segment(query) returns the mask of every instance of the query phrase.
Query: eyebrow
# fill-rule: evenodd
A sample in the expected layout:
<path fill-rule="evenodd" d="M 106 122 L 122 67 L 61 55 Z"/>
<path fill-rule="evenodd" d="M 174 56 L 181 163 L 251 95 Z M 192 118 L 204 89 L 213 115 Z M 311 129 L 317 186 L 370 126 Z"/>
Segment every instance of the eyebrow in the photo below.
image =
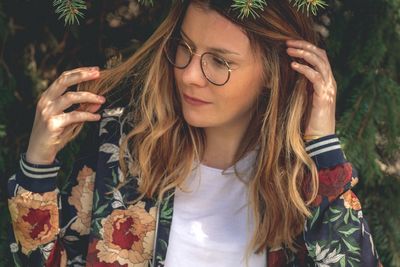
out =
<path fill-rule="evenodd" d="M 236 52 L 231 51 L 223 48 L 216 48 L 210 47 L 209 49 L 212 51 L 221 53 L 226 54 L 232 54 L 241 56 L 240 55 L 240 54 Z M 190 41 L 190 42 L 194 44 L 194 43 L 183 30 L 180 30 L 181 35 L 182 35 Z"/>

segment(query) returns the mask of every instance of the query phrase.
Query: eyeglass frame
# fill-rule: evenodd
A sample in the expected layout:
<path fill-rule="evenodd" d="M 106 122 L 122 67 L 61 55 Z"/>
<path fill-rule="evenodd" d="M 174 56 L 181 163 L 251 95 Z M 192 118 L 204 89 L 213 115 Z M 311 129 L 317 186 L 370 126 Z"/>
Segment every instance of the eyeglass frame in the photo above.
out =
<path fill-rule="evenodd" d="M 229 80 L 231 75 L 231 72 L 235 69 L 232 69 L 228 62 L 223 58 L 219 56 L 212 52 L 205 52 L 201 54 L 195 53 L 192 48 L 183 38 L 177 37 L 172 37 L 168 38 L 167 42 L 163 49 L 165 53 L 167 59 L 170 64 L 179 69 L 183 69 L 187 67 L 191 62 L 192 59 L 194 55 L 196 55 L 200 57 L 200 66 L 203 76 L 211 83 L 217 86 L 222 86 L 226 84 Z M 203 67 L 203 56 L 207 54 L 209 54 L 221 59 L 227 68 L 228 72 L 228 76 L 225 82 L 221 84 L 216 83 L 210 80 L 205 73 Z M 190 57 L 186 65 L 182 67 L 179 67 L 173 63 L 170 59 L 168 55 L 167 49 L 168 43 L 171 39 L 181 40 L 184 44 L 189 50 L 190 54 Z"/>

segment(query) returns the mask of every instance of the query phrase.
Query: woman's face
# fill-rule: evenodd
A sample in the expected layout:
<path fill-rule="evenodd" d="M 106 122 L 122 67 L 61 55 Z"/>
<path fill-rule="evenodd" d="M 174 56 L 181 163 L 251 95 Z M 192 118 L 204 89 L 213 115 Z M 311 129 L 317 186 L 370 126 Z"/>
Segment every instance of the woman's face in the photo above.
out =
<path fill-rule="evenodd" d="M 197 127 L 234 127 L 248 123 L 257 97 L 261 91 L 262 85 L 262 67 L 260 58 L 254 55 L 248 38 L 242 29 L 214 11 L 203 9 L 191 4 L 186 13 L 181 28 L 181 36 L 190 46 L 197 55 L 206 52 L 212 52 L 230 63 L 232 70 L 229 81 L 221 87 L 210 83 L 202 73 L 199 56 L 194 55 L 189 65 L 183 69 L 174 68 L 175 77 L 182 105 L 183 115 L 188 124 Z M 209 103 L 198 105 L 187 101 L 183 95 L 202 100 Z M 218 50 L 229 50 L 229 52 L 222 52 Z"/>

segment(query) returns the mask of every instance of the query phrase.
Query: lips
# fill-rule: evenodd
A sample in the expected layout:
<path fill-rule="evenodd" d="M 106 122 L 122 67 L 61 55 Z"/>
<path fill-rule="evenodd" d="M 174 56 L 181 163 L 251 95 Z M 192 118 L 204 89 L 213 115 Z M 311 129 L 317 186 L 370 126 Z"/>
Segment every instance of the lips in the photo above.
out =
<path fill-rule="evenodd" d="M 189 100 L 191 100 L 197 102 L 207 104 L 211 102 L 209 102 L 203 101 L 203 100 L 188 96 L 189 95 L 183 94 L 183 96 Z"/>

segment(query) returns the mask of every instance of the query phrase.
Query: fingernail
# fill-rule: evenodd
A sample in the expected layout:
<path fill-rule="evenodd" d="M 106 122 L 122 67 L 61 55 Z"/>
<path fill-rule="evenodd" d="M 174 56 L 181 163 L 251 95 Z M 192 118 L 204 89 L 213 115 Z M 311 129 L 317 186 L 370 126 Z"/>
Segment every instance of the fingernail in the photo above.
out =
<path fill-rule="evenodd" d="M 90 71 L 99 70 L 99 67 L 97 66 L 93 66 L 95 67 L 90 67 L 89 69 Z"/>

